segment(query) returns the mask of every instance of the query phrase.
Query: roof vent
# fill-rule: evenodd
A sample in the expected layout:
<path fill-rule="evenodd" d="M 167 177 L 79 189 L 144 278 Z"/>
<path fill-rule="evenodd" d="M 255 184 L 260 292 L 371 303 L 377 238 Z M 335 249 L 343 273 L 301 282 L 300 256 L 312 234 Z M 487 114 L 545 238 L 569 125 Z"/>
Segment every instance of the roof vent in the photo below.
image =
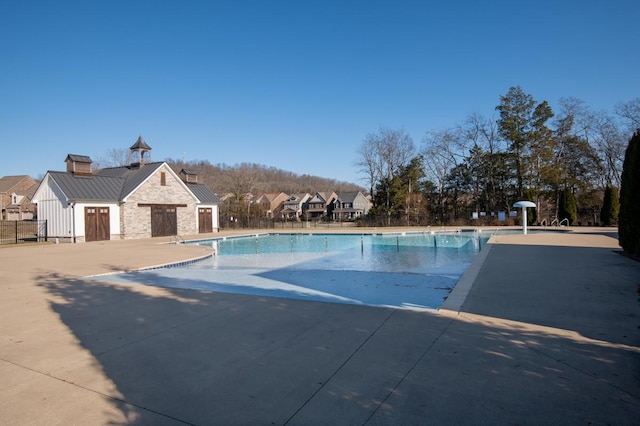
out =
<path fill-rule="evenodd" d="M 77 176 L 92 176 L 92 160 L 87 156 L 82 155 L 68 154 L 65 160 L 67 167 L 67 172 L 71 173 Z"/>
<path fill-rule="evenodd" d="M 189 169 L 185 169 L 183 168 L 180 173 L 181 178 L 184 182 L 189 184 L 193 184 L 197 183 L 197 172 L 193 170 Z"/>

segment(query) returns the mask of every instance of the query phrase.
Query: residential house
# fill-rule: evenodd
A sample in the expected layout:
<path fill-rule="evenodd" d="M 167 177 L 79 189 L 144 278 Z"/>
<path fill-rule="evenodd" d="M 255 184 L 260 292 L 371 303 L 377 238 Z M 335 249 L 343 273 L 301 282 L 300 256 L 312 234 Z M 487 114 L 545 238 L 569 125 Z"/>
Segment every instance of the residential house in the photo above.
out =
<path fill-rule="evenodd" d="M 278 193 L 266 193 L 261 195 L 257 197 L 254 203 L 259 212 L 261 217 L 272 218 L 279 217 L 284 207 L 284 202 L 289 196 L 283 192 Z"/>
<path fill-rule="evenodd" d="M 93 173 L 91 159 L 86 156 L 69 154 L 66 158 L 67 172 L 48 171 L 35 193 L 33 200 L 37 205 L 40 219 L 47 219 L 48 235 L 53 238 L 63 238 L 76 242 L 119 239 L 128 239 L 213 232 L 219 229 L 218 208 L 219 200 L 206 186 L 197 182 L 197 175 L 191 170 L 183 170 L 178 176 L 166 162 L 151 162 L 151 149 L 141 137 L 130 148 L 130 165 L 105 169 Z"/>
<path fill-rule="evenodd" d="M 341 192 L 334 202 L 333 216 L 334 220 L 353 220 L 367 214 L 371 206 L 370 200 L 359 191 L 355 192 Z"/>
<path fill-rule="evenodd" d="M 36 206 L 32 201 L 33 194 L 38 186 L 38 182 L 29 176 L 25 175 L 18 175 L 14 176 L 5 176 L 0 179 L 0 220 L 20 220 L 33 219 L 36 215 Z"/>
<path fill-rule="evenodd" d="M 303 213 L 306 208 L 306 203 L 311 197 L 311 195 L 307 193 L 302 194 L 295 194 L 291 195 L 284 201 L 283 205 L 283 209 L 281 214 L 284 219 L 290 219 L 297 220 L 301 217 Z"/>
<path fill-rule="evenodd" d="M 337 194 L 334 192 L 316 192 L 314 196 L 310 198 L 307 202 L 306 215 L 310 218 L 315 219 L 327 217 L 332 217 L 333 207 L 333 203 L 337 197 Z"/>

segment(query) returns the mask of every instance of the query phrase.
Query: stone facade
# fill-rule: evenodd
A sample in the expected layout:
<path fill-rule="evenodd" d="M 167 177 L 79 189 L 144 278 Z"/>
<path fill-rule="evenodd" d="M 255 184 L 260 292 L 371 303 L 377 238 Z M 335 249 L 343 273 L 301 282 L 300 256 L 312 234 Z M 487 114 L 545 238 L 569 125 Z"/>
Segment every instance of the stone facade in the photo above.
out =
<path fill-rule="evenodd" d="M 185 188 L 185 184 L 172 173 L 166 164 L 153 174 L 135 191 L 126 200 L 121 206 L 121 234 L 127 239 L 144 238 L 151 237 L 152 233 L 151 224 L 151 207 L 139 207 L 139 204 L 157 204 L 186 205 L 186 207 L 177 207 L 177 229 L 178 235 L 188 235 L 197 233 L 197 209 L 196 200 Z M 164 173 L 164 185 L 162 185 L 161 174 Z"/>

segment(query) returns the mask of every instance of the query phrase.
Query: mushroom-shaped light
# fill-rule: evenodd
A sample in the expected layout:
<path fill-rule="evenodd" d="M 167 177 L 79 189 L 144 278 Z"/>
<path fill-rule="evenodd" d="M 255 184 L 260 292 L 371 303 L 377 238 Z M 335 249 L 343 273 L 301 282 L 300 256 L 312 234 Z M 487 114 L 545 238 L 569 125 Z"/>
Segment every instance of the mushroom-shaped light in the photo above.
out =
<path fill-rule="evenodd" d="M 523 226 L 523 234 L 527 235 L 527 207 L 531 207 L 535 208 L 536 204 L 530 201 L 519 201 L 515 203 L 514 202 L 513 207 L 522 208 Z"/>

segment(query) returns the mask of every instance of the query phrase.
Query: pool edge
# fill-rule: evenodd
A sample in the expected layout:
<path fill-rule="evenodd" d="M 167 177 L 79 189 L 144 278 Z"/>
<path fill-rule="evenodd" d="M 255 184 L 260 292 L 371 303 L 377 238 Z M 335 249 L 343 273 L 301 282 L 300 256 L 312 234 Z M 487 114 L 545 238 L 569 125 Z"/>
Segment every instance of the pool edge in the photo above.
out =
<path fill-rule="evenodd" d="M 462 276 L 446 299 L 437 311 L 443 313 L 448 313 L 459 314 L 460 311 L 486 259 L 493 246 L 493 237 L 491 237 L 485 246 L 476 256 L 472 263 Z"/>

